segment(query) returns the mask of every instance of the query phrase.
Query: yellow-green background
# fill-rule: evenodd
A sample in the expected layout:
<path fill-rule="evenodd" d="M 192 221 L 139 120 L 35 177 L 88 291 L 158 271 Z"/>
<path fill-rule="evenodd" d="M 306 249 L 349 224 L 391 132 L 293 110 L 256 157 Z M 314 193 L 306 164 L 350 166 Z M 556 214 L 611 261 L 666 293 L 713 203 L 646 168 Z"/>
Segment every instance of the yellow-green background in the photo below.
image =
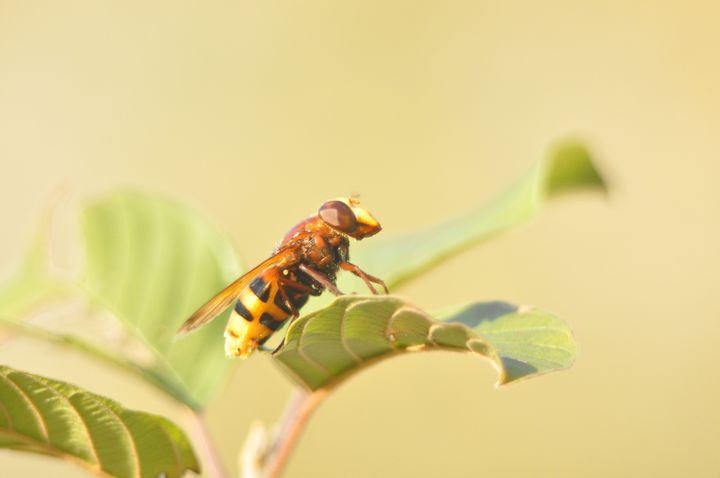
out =
<path fill-rule="evenodd" d="M 720 193 L 716 190 L 720 173 L 720 10 L 715 2 L 577 1 L 345 1 L 184 2 L 0 1 L 0 264 L 8 270 L 30 236 L 38 216 L 58 188 L 83 196 L 127 184 L 161 192 L 196 206 L 231 235 L 249 263 L 263 259 L 285 230 L 327 198 L 359 191 L 389 235 L 434 221 L 493 195 L 526 171 L 551 141 L 569 132 L 588 139 L 615 188 L 608 203 L 588 194 L 555 203 L 531 225 L 455 259 L 403 291 L 413 302 L 428 309 L 475 299 L 503 299 L 542 306 L 565 318 L 575 330 L 581 351 L 574 369 L 495 391 L 491 367 L 467 355 L 433 354 L 396 359 L 357 376 L 327 401 L 313 419 L 289 466 L 287 477 L 393 476 L 720 477 L 720 387 L 717 363 L 720 359 Z M 272 421 L 281 411 L 290 387 L 265 356 L 239 364 L 225 393 L 210 405 L 209 420 L 227 465 L 232 468 L 252 418 Z M 0 362 L 80 384 L 131 406 L 184 420 L 179 408 L 129 375 L 86 363 L 82 357 L 50 346 L 19 342 L 0 349 Z M 86 476 L 84 471 L 54 460 L 2 451 L 0 457 L 2 476 Z"/>

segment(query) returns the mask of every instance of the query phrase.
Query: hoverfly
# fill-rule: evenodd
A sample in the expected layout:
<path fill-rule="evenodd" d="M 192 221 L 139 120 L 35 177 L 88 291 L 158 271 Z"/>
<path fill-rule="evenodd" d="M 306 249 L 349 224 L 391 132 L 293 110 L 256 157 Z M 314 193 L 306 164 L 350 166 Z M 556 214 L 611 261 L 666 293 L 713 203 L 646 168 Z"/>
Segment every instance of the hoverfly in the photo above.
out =
<path fill-rule="evenodd" d="M 246 358 L 255 350 L 263 345 L 289 318 L 293 320 L 299 317 L 299 311 L 311 295 L 318 296 L 326 289 L 336 295 L 341 295 L 335 284 L 337 271 L 341 269 L 351 272 L 364 281 L 373 294 L 378 294 L 372 283 L 380 285 L 387 294 L 388 290 L 383 280 L 366 273 L 357 266 L 349 262 L 349 237 L 359 240 L 377 233 L 382 229 L 377 220 L 365 209 L 360 207 L 357 197 L 335 199 L 323 203 L 317 212 L 292 228 L 275 249 L 270 257 L 233 282 L 196 311 L 179 329 L 178 334 L 183 334 L 201 327 L 219 315 L 234 303 L 234 309 L 229 318 L 225 331 L 225 355 Z"/>

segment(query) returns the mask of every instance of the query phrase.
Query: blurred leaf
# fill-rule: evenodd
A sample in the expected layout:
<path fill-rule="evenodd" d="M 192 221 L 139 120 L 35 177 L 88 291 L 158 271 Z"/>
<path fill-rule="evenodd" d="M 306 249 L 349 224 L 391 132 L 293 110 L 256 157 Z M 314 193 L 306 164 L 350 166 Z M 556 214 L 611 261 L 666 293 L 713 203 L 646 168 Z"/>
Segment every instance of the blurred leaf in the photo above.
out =
<path fill-rule="evenodd" d="M 6 367 L 0 365 L 0 447 L 48 455 L 68 460 L 102 476 L 131 477 L 156 477 L 163 474 L 169 478 L 180 477 L 188 470 L 199 471 L 199 465 L 188 439 L 178 427 L 162 417 L 126 409 L 114 401 L 91 393 L 72 385 Z"/>
<path fill-rule="evenodd" d="M 374 238 L 352 253 L 352 260 L 374 275 L 383 278 L 391 289 L 410 281 L 436 265 L 499 233 L 528 221 L 536 213 L 546 200 L 563 193 L 578 190 L 595 190 L 606 191 L 606 183 L 594 165 L 588 150 L 582 144 L 567 142 L 554 149 L 546 160 L 540 162 L 518 183 L 487 206 L 479 206 L 463 215 L 392 239 Z M 357 290 L 357 281 L 350 279 L 341 275 L 340 289 L 346 291 Z"/>
<path fill-rule="evenodd" d="M 224 381 L 233 362 L 225 358 L 221 344 L 225 322 L 221 317 L 204 328 L 173 344 L 174 335 L 180 324 L 199 306 L 239 275 L 238 260 L 228 240 L 196 213 L 166 200 L 138 192 L 120 191 L 88 204 L 84 216 L 87 253 L 87 273 L 82 283 L 95 299 L 119 318 L 129 331 L 139 337 L 155 352 L 158 362 L 154 371 L 172 386 L 164 389 L 194 408 L 202 407 Z M 177 387 L 187 390 L 185 394 L 176 394 Z"/>
<path fill-rule="evenodd" d="M 443 321 L 434 320 L 424 312 L 394 296 L 342 296 L 325 308 L 298 319 L 289 327 L 286 343 L 274 356 L 297 381 L 312 390 L 335 386 L 359 370 L 382 359 L 409 352 L 443 350 L 472 353 L 489 359 L 499 371 L 499 385 L 547 372 L 568 368 L 574 360 L 576 346 L 570 330 L 561 320 L 546 312 L 536 309 L 520 309 L 510 304 L 499 302 L 473 304 L 442 313 Z"/>
<path fill-rule="evenodd" d="M 116 351 L 109 350 L 107 347 L 94 344 L 76 335 L 53 332 L 43 327 L 23 322 L 19 322 L 0 318 L 0 328 L 4 329 L 23 336 L 68 348 L 86 355 L 95 360 L 114 367 L 130 372 L 151 383 L 180 401 L 189 404 L 195 403 L 193 399 L 188 392 L 170 373 L 163 373 L 156 367 L 151 367 L 137 362 Z"/>
<path fill-rule="evenodd" d="M 4 281 L 0 283 L 0 316 L 9 318 L 20 317 L 32 307 L 44 300 L 61 294 L 66 288 L 65 284 L 51 276 L 49 266 L 46 227 L 41 227 L 23 256 L 17 270 Z"/>

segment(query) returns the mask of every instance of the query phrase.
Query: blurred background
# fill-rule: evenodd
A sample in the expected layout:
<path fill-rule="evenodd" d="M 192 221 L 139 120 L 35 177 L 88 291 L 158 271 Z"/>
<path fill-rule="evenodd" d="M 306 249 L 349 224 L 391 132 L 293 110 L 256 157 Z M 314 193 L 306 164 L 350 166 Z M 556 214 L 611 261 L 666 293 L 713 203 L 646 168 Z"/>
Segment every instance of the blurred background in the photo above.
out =
<path fill-rule="evenodd" d="M 473 300 L 501 299 L 541 306 L 563 317 L 575 331 L 581 351 L 574 369 L 495 390 L 495 372 L 485 363 L 457 353 L 397 358 L 363 373 L 339 389 L 315 414 L 288 467 L 287 477 L 442 476 L 587 476 L 716 477 L 720 475 L 720 383 L 713 363 L 720 360 L 719 245 L 720 56 L 717 2 L 523 1 L 176 2 L 0 1 L 0 215 L 0 268 L 7 271 L 20 255 L 49 199 L 61 187 L 83 198 L 125 184 L 161 193 L 198 208 L 230 235 L 248 264 L 263 259 L 288 228 L 329 198 L 358 191 L 390 235 L 437 221 L 493 196 L 526 172 L 554 140 L 569 135 L 587 139 L 614 187 L 609 202 L 590 194 L 555 201 L 530 225 L 456 258 L 401 292 L 427 310 Z M 271 422 L 281 413 L 291 385 L 266 357 L 259 354 L 238 365 L 226 390 L 209 407 L 209 423 L 227 467 L 232 470 L 252 419 Z M 0 349 L 0 363 L 73 382 L 131 406 L 181 420 L 177 406 L 135 378 L 93 363 L 74 353 L 27 341 Z M 3 476 L 87 477 L 82 469 L 50 459 L 0 450 Z"/>

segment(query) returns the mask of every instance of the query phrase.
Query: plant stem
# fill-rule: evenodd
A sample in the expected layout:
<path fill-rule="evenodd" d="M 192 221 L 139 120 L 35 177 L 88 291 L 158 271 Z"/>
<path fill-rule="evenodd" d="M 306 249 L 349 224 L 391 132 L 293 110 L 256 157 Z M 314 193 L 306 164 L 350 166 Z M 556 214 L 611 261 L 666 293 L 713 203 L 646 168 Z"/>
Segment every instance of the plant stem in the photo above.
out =
<path fill-rule="evenodd" d="M 203 463 L 204 467 L 203 474 L 213 478 L 228 478 L 229 476 L 222 463 L 213 440 L 210 434 L 202 412 L 188 408 L 190 413 L 191 423 L 197 431 L 193 435 L 199 438 L 199 441 L 202 446 L 201 454 L 204 458 Z"/>
<path fill-rule="evenodd" d="M 327 395 L 327 391 L 322 389 L 314 392 L 310 392 L 300 389 L 296 389 L 291 396 L 282 419 L 277 427 L 273 441 L 268 449 L 263 461 L 264 467 L 263 478 L 279 478 L 283 471 L 289 458 L 311 415 Z"/>

